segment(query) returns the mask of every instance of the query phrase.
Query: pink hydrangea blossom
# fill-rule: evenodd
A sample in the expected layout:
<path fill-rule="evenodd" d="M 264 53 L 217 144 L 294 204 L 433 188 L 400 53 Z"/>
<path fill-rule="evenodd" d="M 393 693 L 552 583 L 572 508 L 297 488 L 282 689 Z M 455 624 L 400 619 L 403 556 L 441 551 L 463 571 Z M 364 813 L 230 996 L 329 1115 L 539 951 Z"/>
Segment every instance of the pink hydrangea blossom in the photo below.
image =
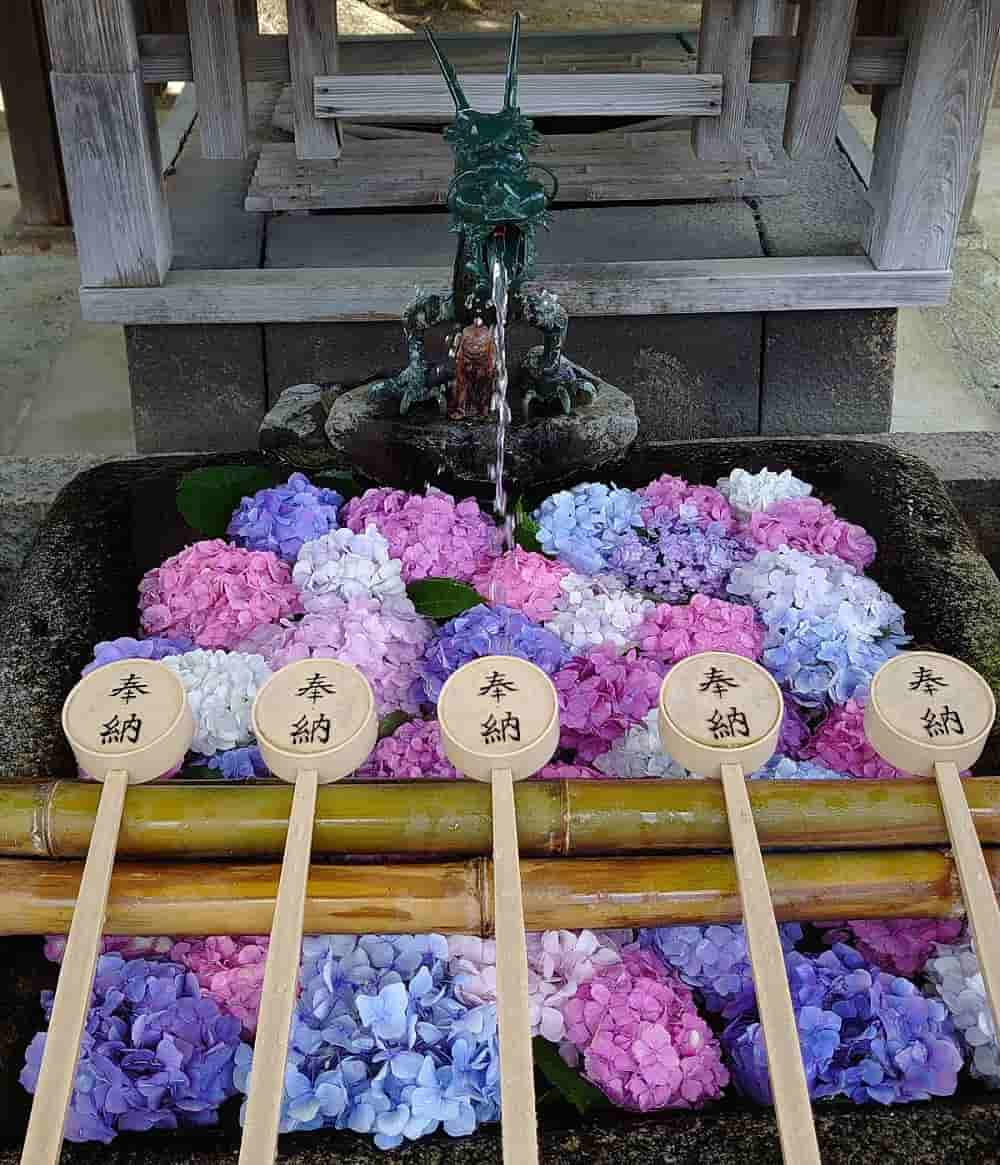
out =
<path fill-rule="evenodd" d="M 472 497 L 457 503 L 451 495 L 429 486 L 424 495 L 386 488 L 369 489 L 360 497 L 351 499 L 342 512 L 343 524 L 359 533 L 371 522 L 387 540 L 392 557 L 402 560 L 402 576 L 405 583 L 428 577 L 448 577 L 470 582 L 495 554 L 496 528 Z"/>
<path fill-rule="evenodd" d="M 812 737 L 801 750 L 802 759 L 816 759 L 833 771 L 852 777 L 887 779 L 903 777 L 908 775 L 882 759 L 866 738 L 864 730 L 864 707 L 852 698 L 846 704 L 834 706 Z"/>
<path fill-rule="evenodd" d="M 379 741 L 369 758 L 357 775 L 366 779 L 383 780 L 459 779 L 461 775 L 452 765 L 444 752 L 439 722 L 435 720 L 414 720 L 403 724 L 391 735 Z"/>
<path fill-rule="evenodd" d="M 728 533 L 736 524 L 729 502 L 717 488 L 704 485 L 692 485 L 683 478 L 664 473 L 637 492 L 647 501 L 642 510 L 642 518 L 649 524 L 653 519 L 683 516 L 702 524 L 720 522 Z"/>
<path fill-rule="evenodd" d="M 703 595 L 694 595 L 688 603 L 680 605 L 658 604 L 636 631 L 635 638 L 642 652 L 666 664 L 671 664 L 696 653 L 708 651 L 730 652 L 758 661 L 763 648 L 765 632 L 752 607 L 735 604 Z"/>
<path fill-rule="evenodd" d="M 582 984 L 562 1008 L 567 1037 L 566 1058 L 582 1053 L 585 1076 L 621 1107 L 644 1112 L 666 1108 L 691 1108 L 718 1097 L 729 1080 L 717 1040 L 696 1009 L 691 992 L 651 950 L 624 949 L 622 964 L 603 968 L 592 979 Z"/>
<path fill-rule="evenodd" d="M 431 621 L 417 615 L 412 603 L 402 595 L 381 600 L 365 597 L 340 600 L 322 614 L 308 614 L 292 625 L 261 627 L 241 645 L 241 649 L 262 654 L 274 671 L 296 660 L 310 658 L 335 658 L 357 666 L 373 686 L 380 715 L 397 710 L 417 713 L 420 703 L 416 667 L 434 631 Z"/>
<path fill-rule="evenodd" d="M 838 518 L 833 507 L 813 497 L 783 499 L 774 503 L 765 510 L 751 514 L 749 528 L 752 539 L 763 548 L 774 550 L 783 545 L 818 555 L 830 554 L 838 556 L 859 571 L 863 570 L 875 559 L 876 542 L 862 527 Z"/>
<path fill-rule="evenodd" d="M 602 646 L 575 657 L 552 677 L 558 694 L 561 712 L 561 745 L 575 752 L 577 762 L 588 763 L 604 753 L 633 726 L 639 724 L 657 700 L 664 669 L 657 661 L 639 655 L 635 649 L 622 653 L 610 646 Z"/>
<path fill-rule="evenodd" d="M 456 995 L 470 1007 L 496 1002 L 497 997 L 496 954 L 496 942 L 492 939 L 484 939 L 476 936 L 452 934 L 448 936 L 449 965 L 448 969 L 454 983 Z"/>
<path fill-rule="evenodd" d="M 965 924 L 959 919 L 888 919 L 849 921 L 845 926 L 826 931 L 823 936 L 824 941 L 832 945 L 838 942 L 846 942 L 854 947 L 866 958 L 886 971 L 899 976 L 911 977 L 922 972 L 929 958 L 934 955 L 938 944 L 955 942 L 962 933 Z"/>
<path fill-rule="evenodd" d="M 126 959 L 140 958 L 150 960 L 168 957 L 175 940 L 166 936 L 120 936 L 106 935 L 102 937 L 100 955 L 115 953 L 119 954 Z M 61 963 L 65 953 L 67 937 L 63 935 L 50 935 L 45 937 L 44 952 L 46 958 L 55 963 Z"/>
<path fill-rule="evenodd" d="M 589 765 L 579 764 L 572 764 L 555 760 L 547 765 L 530 779 L 540 780 L 603 780 L 609 778 L 609 774 L 604 773 Z"/>
<path fill-rule="evenodd" d="M 301 612 L 299 596 L 291 577 L 291 567 L 272 552 L 245 550 L 216 539 L 196 542 L 145 575 L 139 585 L 139 605 L 142 630 L 146 635 L 187 636 L 199 647 L 232 649 L 258 627 Z"/>
<path fill-rule="evenodd" d="M 240 1020 L 246 1033 L 252 1037 L 256 1029 L 269 940 L 268 936 L 213 936 L 202 939 L 186 939 L 176 942 L 170 952 L 170 958 L 186 967 L 195 974 L 201 987 L 211 995 L 222 1009 Z"/>
<path fill-rule="evenodd" d="M 537 622 L 543 622 L 554 617 L 556 600 L 562 597 L 561 581 L 571 573 L 566 565 L 540 554 L 517 547 L 512 551 L 484 564 L 472 579 L 472 586 L 491 604 L 501 604 L 518 610 Z"/>

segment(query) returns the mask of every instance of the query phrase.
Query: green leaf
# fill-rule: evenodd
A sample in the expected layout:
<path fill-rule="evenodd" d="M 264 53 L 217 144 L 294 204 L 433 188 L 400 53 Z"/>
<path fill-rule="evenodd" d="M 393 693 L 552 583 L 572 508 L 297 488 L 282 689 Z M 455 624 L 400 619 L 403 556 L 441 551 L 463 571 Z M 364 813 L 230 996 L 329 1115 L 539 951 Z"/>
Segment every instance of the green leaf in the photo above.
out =
<path fill-rule="evenodd" d="M 587 1081 L 574 1069 L 567 1065 L 560 1055 L 556 1045 L 541 1037 L 537 1037 L 532 1040 L 534 1064 L 553 1088 L 582 1115 L 593 1109 L 612 1107 L 611 1102 L 601 1091 Z"/>
<path fill-rule="evenodd" d="M 544 553 L 537 537 L 538 526 L 524 502 L 524 498 L 519 498 L 514 507 L 515 539 L 518 546 L 527 551 L 540 553 Z"/>
<path fill-rule="evenodd" d="M 274 486 L 288 477 L 288 471 L 278 466 L 256 466 L 225 465 L 206 467 L 188 472 L 179 479 L 177 490 L 177 506 L 180 513 L 190 527 L 206 537 L 224 537 L 231 517 L 244 496 L 250 496 L 260 489 Z"/>
<path fill-rule="evenodd" d="M 397 710 L 388 714 L 380 720 L 379 724 L 378 739 L 381 740 L 394 734 L 399 727 L 413 719 L 411 715 L 401 710 Z"/>
<path fill-rule="evenodd" d="M 407 588 L 407 593 L 419 614 L 441 620 L 450 619 L 475 606 L 485 602 L 484 598 L 470 586 L 451 578 L 427 578 L 412 582 Z"/>

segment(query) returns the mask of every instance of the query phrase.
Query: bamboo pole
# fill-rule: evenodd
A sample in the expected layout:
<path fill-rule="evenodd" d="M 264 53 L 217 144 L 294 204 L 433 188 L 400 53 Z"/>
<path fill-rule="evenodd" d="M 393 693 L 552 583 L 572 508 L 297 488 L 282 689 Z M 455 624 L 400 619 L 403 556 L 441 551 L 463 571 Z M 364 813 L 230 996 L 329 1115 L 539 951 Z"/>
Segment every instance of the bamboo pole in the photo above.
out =
<path fill-rule="evenodd" d="M 569 856 L 728 848 L 729 838 L 721 787 L 713 781 L 521 781 L 515 791 L 521 856 Z M 464 858 L 489 854 L 491 846 L 490 792 L 476 781 L 372 783 L 351 782 L 319 790 L 314 840 L 315 856 Z M 948 835 L 935 780 L 754 781 L 747 787 L 763 849 L 882 848 L 890 838 L 895 845 L 948 845 Z M 281 856 L 293 792 L 284 783 L 240 787 L 174 782 L 129 788 L 118 853 L 123 859 L 267 859 Z M 86 854 L 100 792 L 98 785 L 74 779 L 42 783 L 0 785 L 0 857 L 79 858 Z M 981 842 L 1000 845 L 1000 778 L 980 777 L 962 782 Z"/>
<path fill-rule="evenodd" d="M 526 926 L 530 930 L 666 925 L 739 921 L 742 912 L 732 857 L 720 854 L 633 858 L 527 859 L 521 865 Z M 385 865 L 312 865 L 304 920 L 306 933 L 492 933 L 493 878 L 489 861 L 479 858 L 461 862 Z M 896 917 L 963 917 L 963 904 L 951 856 L 935 849 L 773 854 L 765 856 L 765 867 L 778 920 L 849 919 Z M 200 865 L 194 878 L 189 863 L 118 863 L 113 876 L 106 925 L 106 933 L 192 935 L 269 932 L 280 867 L 213 862 Z M 0 935 L 67 933 L 83 867 L 76 862 L 0 859 Z M 1000 883 L 1000 851 L 990 850 L 985 854 L 994 888 Z"/>

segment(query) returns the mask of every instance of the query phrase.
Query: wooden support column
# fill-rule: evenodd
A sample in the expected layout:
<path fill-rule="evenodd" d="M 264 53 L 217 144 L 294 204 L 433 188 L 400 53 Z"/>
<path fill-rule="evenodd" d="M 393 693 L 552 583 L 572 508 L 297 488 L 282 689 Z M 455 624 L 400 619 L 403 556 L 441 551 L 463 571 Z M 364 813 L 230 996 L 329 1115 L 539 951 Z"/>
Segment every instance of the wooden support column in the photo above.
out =
<path fill-rule="evenodd" d="M 695 122 L 692 134 L 693 145 L 698 157 L 704 160 L 732 160 L 744 157 L 743 141 L 750 86 L 750 66 L 754 33 L 754 0 L 703 0 L 698 55 L 698 73 L 721 73 L 723 77 L 723 95 L 721 113 L 718 118 L 699 118 Z"/>
<path fill-rule="evenodd" d="M 787 152 L 792 159 L 821 157 L 828 153 L 834 143 L 857 12 L 857 0 L 801 0 L 799 22 L 800 55 L 798 77 L 790 89 L 785 123 L 784 144 Z"/>
<path fill-rule="evenodd" d="M 313 77 L 339 72 L 336 0 L 288 0 L 288 42 L 296 153 L 301 159 L 337 158 L 343 146 L 338 120 L 319 119 L 315 116 Z"/>
<path fill-rule="evenodd" d="M 170 264 L 171 247 L 169 215 L 164 196 L 155 127 L 142 82 L 132 0 L 46 0 L 45 8 L 53 70 L 51 85 L 84 287 L 147 287 L 161 284 Z"/>
<path fill-rule="evenodd" d="M 198 102 L 198 124 L 203 156 L 212 159 L 241 159 L 247 156 L 248 146 L 247 107 L 241 48 L 241 12 L 237 0 L 188 0 L 188 16 L 193 70 Z"/>
<path fill-rule="evenodd" d="M 787 0 L 758 0 L 755 6 L 754 25 L 754 33 L 758 36 L 779 36 L 784 35 L 788 4 Z"/>
<path fill-rule="evenodd" d="M 912 0 L 903 10 L 904 34 L 909 36 L 909 51 L 901 85 L 886 92 L 876 136 L 869 198 L 872 205 L 867 243 L 868 254 L 877 268 L 888 270 L 949 268 L 971 170 L 991 99 L 991 83 L 1000 34 L 1000 0 Z"/>
<path fill-rule="evenodd" d="M 48 82 L 49 71 L 44 23 L 37 0 L 19 0 L 6 11 L 4 34 L 0 38 L 0 85 L 3 89 L 11 149 L 20 200 L 17 223 L 27 226 L 63 226 L 69 223 L 69 211 L 63 179 L 58 137 Z"/>

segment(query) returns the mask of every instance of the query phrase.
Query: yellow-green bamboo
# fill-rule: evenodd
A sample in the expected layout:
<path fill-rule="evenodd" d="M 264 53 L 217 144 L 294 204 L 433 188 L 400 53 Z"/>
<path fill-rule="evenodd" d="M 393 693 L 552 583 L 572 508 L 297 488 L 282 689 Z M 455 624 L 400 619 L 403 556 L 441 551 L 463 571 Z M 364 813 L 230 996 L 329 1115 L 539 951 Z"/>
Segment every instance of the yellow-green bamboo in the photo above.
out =
<path fill-rule="evenodd" d="M 728 848 L 729 838 L 720 785 L 716 781 L 624 781 L 521 782 L 516 791 L 519 836 L 524 857 L 588 855 Z M 320 788 L 313 849 L 317 856 L 453 858 L 487 855 L 491 846 L 489 788 L 473 781 L 369 783 L 346 782 Z M 749 790 L 761 843 L 766 848 L 862 848 L 891 845 L 947 845 L 948 837 L 934 780 L 752 782 Z M 292 794 L 285 784 L 234 786 L 172 782 L 129 788 L 119 850 L 121 858 L 264 859 L 281 856 Z M 96 784 L 67 780 L 34 784 L 0 785 L 0 856 L 83 857 L 87 850 L 100 790 Z M 984 777 L 963 782 L 983 844 L 1000 844 L 1000 778 Z"/>
<path fill-rule="evenodd" d="M 735 871 L 729 855 L 678 855 L 635 858 L 527 859 L 521 867 L 526 923 L 529 929 L 642 926 L 736 921 L 742 916 Z M 385 865 L 312 865 L 304 928 L 311 933 L 420 932 L 492 933 L 492 868 L 487 859 L 477 858 L 461 862 Z M 963 908 L 955 870 L 947 853 L 926 849 L 768 854 L 765 865 L 776 913 L 782 920 L 962 916 Z M 265 933 L 270 929 L 280 866 L 208 862 L 200 866 L 195 878 L 188 863 L 118 863 L 113 877 L 105 929 L 112 934 L 164 934 Z M 0 934 L 66 933 L 73 913 L 82 863 L 2 858 L 0 862 Z M 995 887 L 1000 873 L 1000 851 L 990 849 L 987 858 Z"/>

